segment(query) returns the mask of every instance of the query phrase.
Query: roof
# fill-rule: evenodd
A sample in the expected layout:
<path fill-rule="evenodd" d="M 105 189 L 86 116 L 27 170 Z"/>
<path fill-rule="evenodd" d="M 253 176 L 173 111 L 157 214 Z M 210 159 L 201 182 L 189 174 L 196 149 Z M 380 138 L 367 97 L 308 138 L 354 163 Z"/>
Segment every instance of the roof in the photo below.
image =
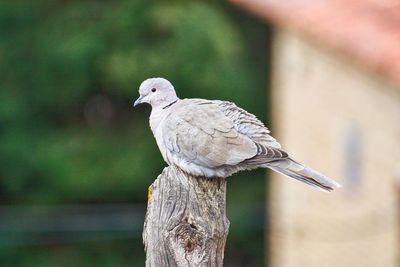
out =
<path fill-rule="evenodd" d="M 294 29 L 335 49 L 372 70 L 388 77 L 400 84 L 400 1 L 396 0 L 289 0 L 285 1 L 277 0 L 229 0 L 252 13 L 281 27 Z"/>

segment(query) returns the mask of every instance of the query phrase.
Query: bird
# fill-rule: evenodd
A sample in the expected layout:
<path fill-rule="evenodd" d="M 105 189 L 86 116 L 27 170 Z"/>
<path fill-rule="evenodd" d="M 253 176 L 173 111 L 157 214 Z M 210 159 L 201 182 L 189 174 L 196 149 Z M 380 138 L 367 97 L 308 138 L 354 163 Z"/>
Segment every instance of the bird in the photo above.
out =
<path fill-rule="evenodd" d="M 195 177 L 220 178 L 226 178 L 239 171 L 261 168 L 268 168 L 283 175 L 303 182 L 321 191 L 328 192 L 340 187 L 339 183 L 291 158 L 281 147 L 275 138 L 271 136 L 268 128 L 254 115 L 228 101 L 193 98 L 180 99 L 177 95 L 174 87 L 167 79 L 158 77 L 144 80 L 139 87 L 139 96 L 133 104 L 134 107 L 143 103 L 150 104 L 152 109 L 149 120 L 150 127 L 163 158 L 168 165 L 176 166 L 186 173 Z"/>

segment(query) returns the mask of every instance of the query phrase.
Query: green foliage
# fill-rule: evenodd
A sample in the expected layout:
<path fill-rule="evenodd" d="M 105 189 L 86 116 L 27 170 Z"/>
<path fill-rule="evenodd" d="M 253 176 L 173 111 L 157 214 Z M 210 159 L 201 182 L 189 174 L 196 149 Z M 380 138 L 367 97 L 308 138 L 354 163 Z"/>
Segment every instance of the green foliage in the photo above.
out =
<path fill-rule="evenodd" d="M 61 201 L 78 187 L 72 199 L 95 198 L 98 193 L 106 194 L 135 184 L 133 177 L 145 177 L 150 181 L 155 174 L 153 170 L 161 165 L 155 152 L 146 150 L 143 139 L 150 143 L 148 132 L 142 129 L 147 125 L 136 116 L 130 115 L 120 118 L 120 112 L 126 112 L 130 102 L 136 95 L 136 88 L 146 77 L 163 76 L 173 81 L 180 95 L 219 98 L 240 99 L 242 105 L 248 106 L 256 100 L 256 83 L 249 64 L 245 59 L 243 43 L 237 30 L 218 8 L 203 2 L 183 2 L 163 3 L 140 1 L 117 1 L 111 2 L 95 1 L 49 2 L 43 1 L 36 4 L 3 2 L 1 6 L 1 27 L 4 31 L 0 42 L 2 78 L 0 118 L 2 122 L 0 155 L 5 167 L 1 169 L 3 177 L 1 186 L 8 195 L 7 200 L 44 200 Z M 84 109 L 98 95 L 103 96 L 108 103 L 111 114 L 106 116 L 96 109 L 88 120 Z M 129 190 L 123 190 L 121 200 L 126 198 Z M 33 185 L 36 190 L 26 190 Z M 48 196 L 42 193 L 50 190 Z"/>
<path fill-rule="evenodd" d="M 138 95 L 137 90 L 141 81 L 149 77 L 162 76 L 172 81 L 181 97 L 219 98 L 234 101 L 245 108 L 260 115 L 264 113 L 262 80 L 260 75 L 259 65 L 252 63 L 244 37 L 233 17 L 228 15 L 223 6 L 212 2 L 198 1 L 155 1 L 137 0 L 97 1 L 93 0 L 77 1 L 9 1 L 0 2 L 0 129 L 0 204 L 55 204 L 60 203 L 145 202 L 147 187 L 161 171 L 164 164 L 149 129 L 147 121 L 149 108 L 131 109 L 131 103 Z M 252 196 L 249 201 L 262 201 L 263 173 L 244 177 L 253 184 L 247 190 Z M 33 264 L 21 261 L 17 266 L 62 266 L 39 256 L 25 256 Z M 239 199 L 246 190 L 244 180 L 229 190 L 233 199 Z M 122 266 L 123 263 L 86 263 L 74 266 Z M 67 249 L 59 255 L 72 253 Z"/>

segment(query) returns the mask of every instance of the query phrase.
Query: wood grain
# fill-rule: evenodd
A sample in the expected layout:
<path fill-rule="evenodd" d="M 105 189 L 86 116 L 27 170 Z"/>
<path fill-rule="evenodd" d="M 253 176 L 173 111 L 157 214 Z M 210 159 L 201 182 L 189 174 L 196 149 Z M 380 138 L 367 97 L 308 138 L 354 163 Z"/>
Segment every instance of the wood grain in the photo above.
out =
<path fill-rule="evenodd" d="M 169 166 L 164 169 L 149 189 L 149 201 L 144 226 L 143 237 L 146 254 L 146 267 L 173 266 L 223 266 L 224 250 L 229 227 L 229 222 L 226 216 L 226 180 L 222 178 L 206 178 L 190 176 L 174 166 Z"/>

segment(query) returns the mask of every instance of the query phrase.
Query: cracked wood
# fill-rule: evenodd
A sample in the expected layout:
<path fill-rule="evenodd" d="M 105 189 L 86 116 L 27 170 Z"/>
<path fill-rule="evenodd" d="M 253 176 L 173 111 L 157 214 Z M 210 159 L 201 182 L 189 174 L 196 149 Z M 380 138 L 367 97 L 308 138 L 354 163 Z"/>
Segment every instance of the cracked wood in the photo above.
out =
<path fill-rule="evenodd" d="M 206 178 L 190 176 L 174 166 L 166 167 L 149 188 L 149 201 L 145 221 L 143 235 L 146 254 L 146 267 L 173 266 L 217 266 L 223 266 L 224 251 L 229 225 L 225 210 L 226 206 L 226 180 L 222 178 Z"/>

